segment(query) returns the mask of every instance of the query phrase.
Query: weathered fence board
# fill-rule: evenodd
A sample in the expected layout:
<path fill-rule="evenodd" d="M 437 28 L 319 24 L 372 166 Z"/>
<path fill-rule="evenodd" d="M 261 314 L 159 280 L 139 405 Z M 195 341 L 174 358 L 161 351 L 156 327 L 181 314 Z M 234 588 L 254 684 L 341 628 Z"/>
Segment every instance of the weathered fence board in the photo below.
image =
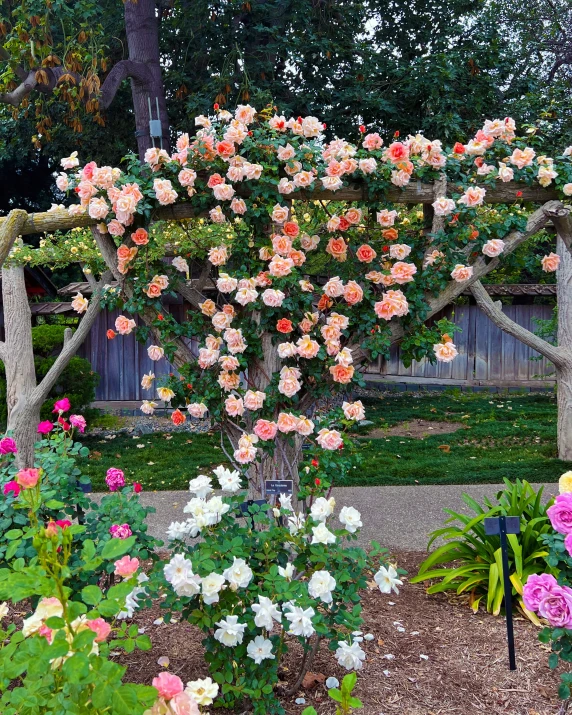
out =
<path fill-rule="evenodd" d="M 478 384 L 516 386 L 553 379 L 551 366 L 544 358 L 538 361 L 529 359 L 537 354 L 531 349 L 500 330 L 475 306 L 466 305 L 448 309 L 444 314 L 463 330 L 453 337 L 460 353 L 453 362 L 431 364 L 428 360 L 414 361 L 410 367 L 403 366 L 399 347 L 393 348 L 387 361 L 377 360 L 367 367 L 367 373 L 397 381 L 413 383 L 417 380 L 434 384 Z M 95 398 L 100 401 L 126 401 L 154 398 L 154 391 L 144 391 L 139 384 L 144 372 L 153 371 L 157 379 L 175 369 L 164 360 L 155 363 L 148 358 L 146 345 L 139 344 L 133 335 L 107 340 L 106 329 L 114 327 L 117 312 L 103 312 L 97 320 L 88 338 L 80 350 L 80 355 L 90 360 L 93 368 L 102 376 Z M 533 317 L 549 319 L 553 309 L 547 305 L 514 305 L 504 307 L 506 314 L 516 322 L 530 330 L 534 329 Z M 183 306 L 173 305 L 168 307 L 179 319 Z"/>

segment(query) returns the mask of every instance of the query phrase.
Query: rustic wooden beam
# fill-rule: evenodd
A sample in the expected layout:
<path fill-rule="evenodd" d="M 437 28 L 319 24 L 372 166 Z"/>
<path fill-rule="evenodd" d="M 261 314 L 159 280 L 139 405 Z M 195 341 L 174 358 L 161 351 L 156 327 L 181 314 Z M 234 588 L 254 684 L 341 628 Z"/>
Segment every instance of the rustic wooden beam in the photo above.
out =
<path fill-rule="evenodd" d="M 386 201 L 411 205 L 422 204 L 431 204 L 435 199 L 434 185 L 415 181 L 403 188 L 392 188 L 382 196 L 368 195 L 365 185 L 344 188 L 335 192 L 327 191 L 299 192 L 283 198 L 287 200 L 318 200 L 354 202 L 359 201 L 381 202 Z M 20 235 L 25 235 L 71 229 L 75 227 L 87 227 L 100 223 L 87 215 L 71 216 L 64 209 L 29 215 Z M 543 202 L 558 198 L 556 189 L 538 186 L 526 186 L 512 181 L 492 187 L 486 187 L 486 204 L 515 203 L 517 192 L 521 192 L 518 201 Z M 189 202 L 185 202 L 158 209 L 154 215 L 155 220 L 179 220 L 199 215 Z M 462 191 L 459 186 L 447 184 L 447 195 Z M 8 219 L 3 216 L 0 220 L 0 232 Z"/>

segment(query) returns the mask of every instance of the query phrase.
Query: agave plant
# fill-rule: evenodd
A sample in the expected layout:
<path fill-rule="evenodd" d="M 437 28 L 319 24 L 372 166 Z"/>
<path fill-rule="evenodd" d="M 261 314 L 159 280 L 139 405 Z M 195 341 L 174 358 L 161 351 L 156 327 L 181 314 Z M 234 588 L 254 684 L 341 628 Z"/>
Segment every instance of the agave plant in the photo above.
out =
<path fill-rule="evenodd" d="M 527 617 L 538 623 L 536 616 L 525 609 L 522 599 L 523 586 L 531 574 L 551 571 L 545 560 L 548 553 L 541 536 L 553 530 L 545 510 L 554 502 L 542 503 L 543 486 L 536 492 L 526 480 L 517 480 L 513 483 L 505 479 L 505 489 L 497 493 L 495 505 L 485 498 L 482 505 L 466 494 L 462 495 L 463 500 L 476 515 L 471 516 L 444 509 L 450 516 L 444 527 L 431 532 L 428 550 L 437 538 L 445 539 L 446 543 L 439 547 L 421 564 L 418 574 L 409 580 L 412 584 L 427 581 L 433 582 L 427 589 L 428 594 L 454 590 L 458 594 L 468 593 L 470 606 L 476 613 L 481 602 L 486 603 L 487 611 L 496 615 L 500 613 L 504 592 L 500 537 L 485 534 L 484 519 L 488 517 L 516 516 L 520 518 L 520 535 L 507 535 L 510 576 L 516 603 Z"/>

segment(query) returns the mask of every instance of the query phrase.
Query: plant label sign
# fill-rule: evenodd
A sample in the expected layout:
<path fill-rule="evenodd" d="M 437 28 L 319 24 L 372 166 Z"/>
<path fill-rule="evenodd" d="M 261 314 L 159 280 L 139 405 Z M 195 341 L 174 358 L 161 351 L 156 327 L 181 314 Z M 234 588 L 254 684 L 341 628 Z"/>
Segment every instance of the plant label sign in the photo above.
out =
<path fill-rule="evenodd" d="M 265 493 L 268 495 L 277 495 L 284 494 L 288 495 L 293 493 L 293 480 L 265 480 Z"/>

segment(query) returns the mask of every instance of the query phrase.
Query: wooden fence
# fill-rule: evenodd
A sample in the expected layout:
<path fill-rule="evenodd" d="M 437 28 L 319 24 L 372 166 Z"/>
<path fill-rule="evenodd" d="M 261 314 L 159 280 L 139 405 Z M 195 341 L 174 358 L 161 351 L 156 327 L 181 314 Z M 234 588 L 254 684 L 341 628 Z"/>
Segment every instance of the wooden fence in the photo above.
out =
<path fill-rule="evenodd" d="M 432 365 L 426 360 L 415 362 L 407 369 L 401 363 L 399 347 L 392 350 L 390 359 L 386 361 L 379 359 L 367 368 L 368 379 L 419 384 L 519 386 L 523 387 L 542 386 L 553 381 L 551 365 L 545 360 L 531 360 L 537 353 L 497 328 L 476 306 L 465 305 L 443 312 L 462 329 L 454 339 L 460 353 L 452 363 L 439 363 Z M 79 354 L 88 359 L 101 378 L 96 394 L 97 401 L 136 401 L 153 398 L 152 391 L 144 391 L 139 383 L 144 372 L 153 371 L 158 378 L 174 369 L 164 360 L 152 362 L 147 355 L 147 347 L 137 342 L 133 335 L 108 340 L 106 334 L 107 328 L 113 328 L 118 313 L 103 311 L 96 321 Z M 534 331 L 533 317 L 547 319 L 551 317 L 553 307 L 546 305 L 517 305 L 504 307 L 506 314 L 516 322 Z M 179 311 L 185 310 L 182 305 L 173 305 L 168 307 L 180 319 Z"/>

